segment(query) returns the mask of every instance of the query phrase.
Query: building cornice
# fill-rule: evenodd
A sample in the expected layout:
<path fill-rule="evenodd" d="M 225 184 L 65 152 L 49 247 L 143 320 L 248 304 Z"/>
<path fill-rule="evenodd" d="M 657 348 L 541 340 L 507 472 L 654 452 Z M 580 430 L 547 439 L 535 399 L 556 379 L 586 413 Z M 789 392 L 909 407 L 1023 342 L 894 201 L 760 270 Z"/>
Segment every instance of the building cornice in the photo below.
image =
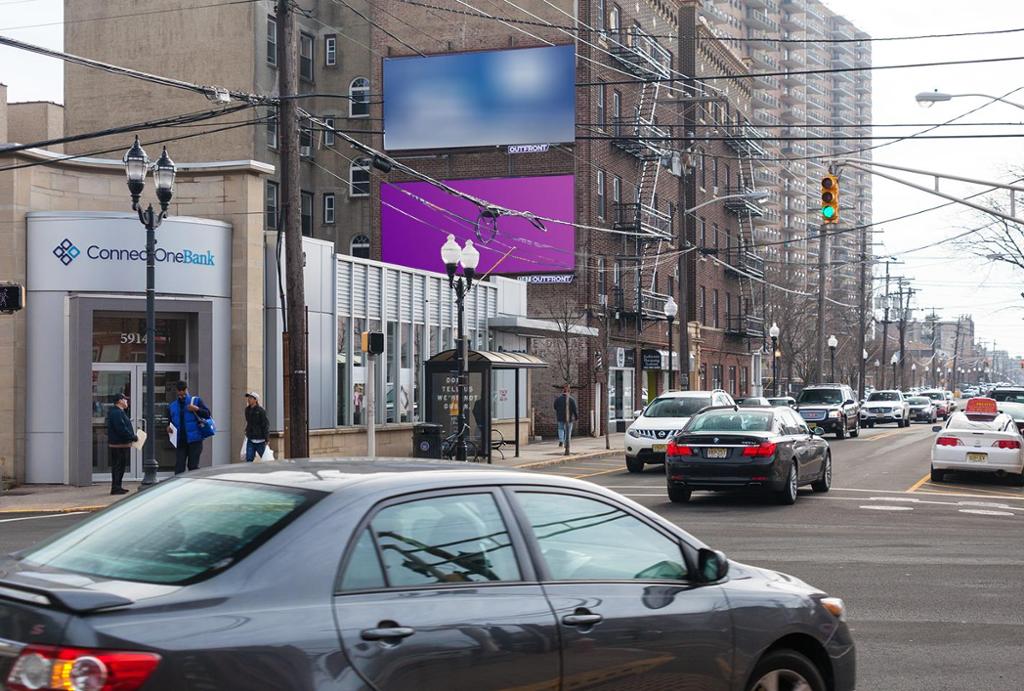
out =
<path fill-rule="evenodd" d="M 12 157 L 27 159 L 60 167 L 85 169 L 103 172 L 114 172 L 123 173 L 124 165 L 120 160 L 61 154 L 42 149 L 32 148 L 6 154 Z M 249 173 L 267 175 L 274 175 L 275 165 L 250 159 L 237 160 L 177 163 L 176 167 L 179 174 Z M 0 156 L 5 156 L 5 151 L 0 147 Z"/>

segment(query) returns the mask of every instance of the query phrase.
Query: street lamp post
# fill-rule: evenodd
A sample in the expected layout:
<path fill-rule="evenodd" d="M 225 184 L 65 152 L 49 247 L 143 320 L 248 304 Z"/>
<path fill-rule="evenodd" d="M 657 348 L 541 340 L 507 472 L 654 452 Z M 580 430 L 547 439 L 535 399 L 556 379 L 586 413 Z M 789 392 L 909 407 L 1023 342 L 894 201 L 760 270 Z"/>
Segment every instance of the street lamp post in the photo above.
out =
<path fill-rule="evenodd" d="M 145 186 L 145 179 L 150 167 L 150 162 L 136 135 L 132 146 L 123 157 L 128 187 L 132 201 L 132 209 L 136 210 L 140 221 L 146 229 L 146 367 L 144 405 L 145 430 L 148 435 L 144 447 L 142 486 L 149 486 L 157 483 L 158 462 L 155 457 L 155 296 L 155 231 L 166 217 L 169 203 L 172 198 L 176 169 L 164 146 L 160 157 L 153 167 L 153 174 L 160 211 L 156 212 L 150 203 L 144 211 L 140 203 L 140 198 Z"/>
<path fill-rule="evenodd" d="M 899 384 L 896 379 L 896 371 L 897 365 L 899 361 L 899 353 L 894 353 L 891 358 L 890 362 L 892 367 L 893 375 L 893 388 L 898 390 L 900 388 Z"/>
<path fill-rule="evenodd" d="M 863 400 L 865 395 L 867 363 L 868 354 L 865 348 L 862 352 L 862 366 L 860 369 L 860 379 L 858 389 L 859 399 Z"/>
<path fill-rule="evenodd" d="M 458 369 L 457 390 L 457 400 L 458 408 L 457 423 L 456 460 L 465 461 L 467 452 L 466 441 L 466 396 L 468 385 L 468 354 L 466 346 L 464 320 L 464 300 L 472 286 L 480 256 L 471 240 L 467 240 L 464 248 L 460 248 L 453 235 L 449 234 L 445 243 L 441 248 L 441 255 L 449 280 L 449 287 L 455 291 L 457 311 L 457 321 L 456 360 Z M 463 269 L 463 275 L 456 277 L 456 270 L 460 263 Z"/>
<path fill-rule="evenodd" d="M 874 365 L 876 369 L 876 380 L 875 384 L 876 388 L 880 386 L 881 378 L 881 364 L 880 360 L 876 358 L 874 362 Z"/>
<path fill-rule="evenodd" d="M 668 343 L 669 347 L 668 366 L 668 386 L 669 390 L 673 390 L 674 382 L 673 353 L 673 343 L 672 339 L 673 329 L 673 322 L 678 312 L 678 306 L 671 295 L 669 296 L 664 305 L 664 313 L 668 322 Z"/>
<path fill-rule="evenodd" d="M 835 369 L 835 355 L 838 344 L 838 340 L 834 335 L 830 335 L 827 342 L 830 352 L 830 368 L 831 370 L 830 375 L 832 384 L 836 382 Z"/>
<path fill-rule="evenodd" d="M 778 375 L 778 360 L 781 354 L 778 348 L 778 339 L 780 334 L 780 330 L 777 323 L 773 322 L 769 330 L 769 334 L 772 342 L 772 351 L 773 355 L 772 359 L 773 389 L 774 396 L 779 396 Z"/>
<path fill-rule="evenodd" d="M 936 103 L 949 101 L 955 98 L 968 97 L 979 97 L 1001 102 L 1024 110 L 1024 105 L 998 96 L 976 93 L 950 94 L 935 90 L 931 92 L 922 92 L 917 94 L 915 98 L 920 105 L 927 107 L 931 107 Z"/>
<path fill-rule="evenodd" d="M 911 381 L 911 388 L 916 387 L 916 363 L 912 363 L 911 370 L 912 374 Z"/>

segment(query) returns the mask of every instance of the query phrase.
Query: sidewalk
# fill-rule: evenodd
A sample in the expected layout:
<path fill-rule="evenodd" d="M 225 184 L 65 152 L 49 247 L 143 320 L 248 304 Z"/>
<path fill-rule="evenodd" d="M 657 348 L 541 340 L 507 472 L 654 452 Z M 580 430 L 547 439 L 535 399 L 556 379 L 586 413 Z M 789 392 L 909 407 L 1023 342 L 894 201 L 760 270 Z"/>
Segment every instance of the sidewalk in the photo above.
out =
<path fill-rule="evenodd" d="M 23 485 L 0 493 L 0 520 L 28 513 L 56 513 L 99 510 L 138 490 L 139 482 L 125 482 L 124 486 L 132 492 L 126 495 L 110 496 L 108 483 L 100 483 L 85 487 L 75 487 L 64 485 Z M 572 440 L 570 456 L 564 455 L 564 448 L 559 447 L 556 440 L 521 445 L 519 458 L 514 457 L 514 446 L 504 447 L 505 459 L 495 451 L 493 457 L 494 467 L 528 469 L 540 469 L 586 459 L 615 457 L 622 455 L 624 434 L 610 434 L 610 450 L 606 449 L 604 437 L 579 437 Z"/>

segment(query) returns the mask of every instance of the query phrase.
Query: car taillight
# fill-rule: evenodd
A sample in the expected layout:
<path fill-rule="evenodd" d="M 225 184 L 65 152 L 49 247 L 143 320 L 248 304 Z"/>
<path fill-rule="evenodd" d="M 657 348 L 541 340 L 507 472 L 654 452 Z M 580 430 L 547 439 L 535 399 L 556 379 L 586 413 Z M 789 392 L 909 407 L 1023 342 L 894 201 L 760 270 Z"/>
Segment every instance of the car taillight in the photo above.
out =
<path fill-rule="evenodd" d="M 1020 449 L 1021 445 L 1020 441 L 1016 440 L 997 440 L 993 445 L 994 447 L 1002 449 Z"/>
<path fill-rule="evenodd" d="M 132 691 L 141 688 L 160 662 L 160 655 L 153 653 L 102 650 L 31 645 L 23 649 L 11 670 L 6 681 L 7 691 Z"/>
<path fill-rule="evenodd" d="M 748 447 L 743 449 L 742 455 L 746 457 L 767 457 L 772 456 L 775 452 L 778 444 L 771 442 L 764 442 L 756 446 Z"/>
<path fill-rule="evenodd" d="M 950 437 L 947 436 L 943 437 L 938 437 L 936 440 L 936 445 L 941 446 L 957 446 L 962 445 L 962 441 L 955 437 Z"/>
<path fill-rule="evenodd" d="M 693 456 L 693 451 L 691 447 L 677 443 L 671 440 L 666 447 L 666 455 L 670 457 L 675 456 Z"/>

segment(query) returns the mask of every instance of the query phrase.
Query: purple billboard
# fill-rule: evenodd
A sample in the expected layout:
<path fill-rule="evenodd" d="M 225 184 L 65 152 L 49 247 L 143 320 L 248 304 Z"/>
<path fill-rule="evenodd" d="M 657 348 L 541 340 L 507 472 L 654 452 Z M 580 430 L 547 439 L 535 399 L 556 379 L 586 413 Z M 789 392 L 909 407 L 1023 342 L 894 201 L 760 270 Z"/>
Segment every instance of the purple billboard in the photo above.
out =
<path fill-rule="evenodd" d="M 484 217 L 476 205 L 423 182 L 383 183 L 380 188 L 381 198 L 382 261 L 434 272 L 444 272 L 439 251 L 449 234 L 454 234 L 460 246 L 471 239 L 481 254 L 477 274 L 518 275 L 574 271 L 574 176 L 564 176 L 474 179 L 444 181 L 452 188 L 497 206 L 527 212 L 552 220 L 543 222 L 543 230 L 521 217 L 501 216 L 496 219 Z"/>

